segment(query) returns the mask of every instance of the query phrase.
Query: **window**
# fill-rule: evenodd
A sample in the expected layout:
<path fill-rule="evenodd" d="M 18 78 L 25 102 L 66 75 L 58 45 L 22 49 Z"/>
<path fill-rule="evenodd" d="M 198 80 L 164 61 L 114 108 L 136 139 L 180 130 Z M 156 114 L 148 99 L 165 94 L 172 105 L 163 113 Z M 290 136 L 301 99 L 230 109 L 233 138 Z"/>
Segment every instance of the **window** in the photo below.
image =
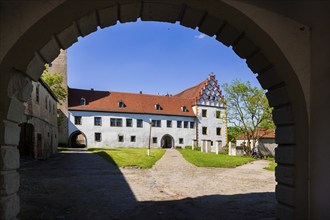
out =
<path fill-rule="evenodd" d="M 193 121 L 190 122 L 190 127 L 191 129 L 195 128 L 195 122 Z"/>
<path fill-rule="evenodd" d="M 207 135 L 207 129 L 208 131 L 207 127 L 202 127 L 202 133 L 203 135 Z"/>
<path fill-rule="evenodd" d="M 182 128 L 182 121 L 177 121 L 177 128 Z"/>
<path fill-rule="evenodd" d="M 111 118 L 110 121 L 110 126 L 113 127 L 122 127 L 122 119 L 120 118 Z"/>
<path fill-rule="evenodd" d="M 55 108 L 55 104 L 53 104 L 53 113 L 54 115 L 56 111 Z"/>
<path fill-rule="evenodd" d="M 220 111 L 216 111 L 216 118 L 218 118 L 219 119 L 221 115 L 220 113 L 222 113 Z"/>
<path fill-rule="evenodd" d="M 131 142 L 136 142 L 136 136 L 131 136 L 130 140 L 131 138 Z"/>
<path fill-rule="evenodd" d="M 137 126 L 138 128 L 142 128 L 143 126 L 143 120 L 141 119 L 137 119 Z"/>
<path fill-rule="evenodd" d="M 161 127 L 161 120 L 152 120 L 152 127 Z"/>
<path fill-rule="evenodd" d="M 120 108 L 124 108 L 125 106 L 125 105 L 123 101 L 119 101 L 118 104 L 119 109 Z"/>
<path fill-rule="evenodd" d="M 48 107 L 48 97 L 46 95 L 45 100 L 45 108 L 47 111 Z"/>
<path fill-rule="evenodd" d="M 216 129 L 216 134 L 220 136 L 221 134 L 221 129 L 222 128 L 218 127 Z"/>
<path fill-rule="evenodd" d="M 157 143 L 157 137 L 153 137 L 152 139 L 152 143 Z"/>
<path fill-rule="evenodd" d="M 208 110 L 204 109 L 202 111 L 202 117 L 207 117 L 207 111 Z"/>
<path fill-rule="evenodd" d="M 183 144 L 183 138 L 179 138 L 179 144 Z"/>
<path fill-rule="evenodd" d="M 167 126 L 168 128 L 172 127 L 172 121 L 171 120 L 167 120 Z"/>
<path fill-rule="evenodd" d="M 188 110 L 186 106 L 182 106 L 181 108 L 182 112 L 188 112 Z"/>
<path fill-rule="evenodd" d="M 95 133 L 95 140 L 96 142 L 100 142 L 101 140 L 101 133 Z"/>
<path fill-rule="evenodd" d="M 80 116 L 76 116 L 74 117 L 75 121 L 75 125 L 81 125 L 82 119 L 81 121 L 82 117 Z"/>
<path fill-rule="evenodd" d="M 97 126 L 101 126 L 102 125 L 102 121 L 101 117 L 94 117 L 94 125 Z"/>
<path fill-rule="evenodd" d="M 36 88 L 36 102 L 39 103 L 40 87 L 40 85 L 37 85 Z"/>
<path fill-rule="evenodd" d="M 161 107 L 159 103 L 158 102 L 155 106 L 156 111 L 157 110 L 161 110 Z"/>
<path fill-rule="evenodd" d="M 49 109 L 50 114 L 52 109 L 51 106 L 51 100 L 49 98 L 49 106 L 48 104 L 49 108 Z"/>
<path fill-rule="evenodd" d="M 80 105 L 86 105 L 86 99 L 82 97 L 80 100 Z"/>
<path fill-rule="evenodd" d="M 132 127 L 132 119 L 126 119 L 126 127 Z"/>
<path fill-rule="evenodd" d="M 118 142 L 124 142 L 124 136 L 122 135 L 118 135 Z"/>
<path fill-rule="evenodd" d="M 184 128 L 188 128 L 188 121 L 184 121 Z"/>

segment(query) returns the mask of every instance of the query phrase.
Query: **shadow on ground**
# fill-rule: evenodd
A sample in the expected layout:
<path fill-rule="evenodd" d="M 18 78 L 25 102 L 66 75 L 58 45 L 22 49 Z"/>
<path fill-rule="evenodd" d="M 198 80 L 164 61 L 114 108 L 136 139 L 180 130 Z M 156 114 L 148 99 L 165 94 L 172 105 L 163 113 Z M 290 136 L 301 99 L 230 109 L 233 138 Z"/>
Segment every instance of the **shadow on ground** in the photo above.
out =
<path fill-rule="evenodd" d="M 26 161 L 22 164 L 20 169 L 21 179 L 21 188 L 19 192 L 21 200 L 21 212 L 19 216 L 20 220 L 31 219 L 80 219 L 155 219 L 272 219 L 275 215 L 275 197 L 274 193 L 252 193 L 233 195 L 214 195 L 195 198 L 188 198 L 180 200 L 162 201 L 153 201 L 141 202 L 137 201 L 125 178 L 118 167 L 108 162 L 93 154 L 80 152 L 82 153 L 61 153 L 50 159 L 43 161 Z"/>

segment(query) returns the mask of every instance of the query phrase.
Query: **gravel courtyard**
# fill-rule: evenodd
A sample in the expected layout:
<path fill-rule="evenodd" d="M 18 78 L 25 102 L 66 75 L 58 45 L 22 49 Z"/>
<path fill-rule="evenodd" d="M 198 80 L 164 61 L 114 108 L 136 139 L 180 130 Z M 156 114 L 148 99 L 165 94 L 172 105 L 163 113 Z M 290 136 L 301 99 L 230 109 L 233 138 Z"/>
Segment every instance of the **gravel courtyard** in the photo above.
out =
<path fill-rule="evenodd" d="M 20 219 L 169 219 L 275 219 L 275 180 L 274 173 L 263 169 L 269 162 L 261 160 L 235 168 L 198 168 L 185 161 L 179 152 L 170 148 L 152 169 L 118 168 L 98 156 L 83 150 L 62 152 L 54 157 L 44 161 L 31 161 L 23 162 L 20 169 L 21 179 L 21 189 L 19 193 L 21 200 L 21 208 Z"/>

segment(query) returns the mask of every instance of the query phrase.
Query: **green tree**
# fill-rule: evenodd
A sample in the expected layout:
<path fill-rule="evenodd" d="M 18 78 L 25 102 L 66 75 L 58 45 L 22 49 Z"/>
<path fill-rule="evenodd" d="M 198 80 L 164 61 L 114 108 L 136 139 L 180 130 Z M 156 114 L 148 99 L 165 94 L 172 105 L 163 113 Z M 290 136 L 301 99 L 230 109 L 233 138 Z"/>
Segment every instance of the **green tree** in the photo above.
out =
<path fill-rule="evenodd" d="M 241 127 L 235 126 L 230 126 L 227 128 L 228 130 L 227 129 L 228 133 L 228 140 L 232 142 L 236 140 L 239 135 L 243 133 L 241 132 L 243 132 Z"/>
<path fill-rule="evenodd" d="M 225 83 L 223 86 L 225 93 L 225 98 L 227 107 L 228 115 L 228 120 L 235 128 L 237 132 L 246 136 L 247 141 L 247 145 L 245 151 L 249 154 L 251 153 L 251 149 L 261 137 L 267 133 L 273 132 L 275 126 L 272 120 L 272 109 L 269 105 L 264 90 L 260 89 L 256 87 L 252 87 L 249 81 L 245 83 L 237 79 L 230 84 Z M 264 132 L 259 132 L 262 130 Z"/>
<path fill-rule="evenodd" d="M 63 86 L 63 76 L 59 73 L 54 72 L 52 73 L 49 72 L 49 68 L 48 64 L 46 64 L 46 68 L 43 73 L 41 77 L 44 82 L 47 83 L 47 84 L 54 93 L 61 104 L 64 100 L 65 100 L 68 94 L 68 91 L 66 86 Z"/>

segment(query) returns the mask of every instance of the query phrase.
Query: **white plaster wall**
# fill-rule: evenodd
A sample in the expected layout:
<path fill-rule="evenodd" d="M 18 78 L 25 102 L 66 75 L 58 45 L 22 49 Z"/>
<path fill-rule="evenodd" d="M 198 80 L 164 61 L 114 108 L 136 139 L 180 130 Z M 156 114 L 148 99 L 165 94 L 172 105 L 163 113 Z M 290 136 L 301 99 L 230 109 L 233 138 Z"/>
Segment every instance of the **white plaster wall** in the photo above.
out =
<path fill-rule="evenodd" d="M 221 107 L 198 106 L 198 118 L 199 124 L 198 122 L 199 141 L 199 145 L 201 145 L 201 141 L 204 140 L 209 140 L 213 141 L 212 151 L 213 150 L 214 150 L 216 146 L 216 141 L 222 141 L 222 145 L 223 147 L 226 143 L 226 130 L 225 113 L 225 109 Z M 203 135 L 202 132 L 202 127 L 207 127 L 208 131 L 207 135 Z M 216 130 L 217 126 L 221 128 L 221 134 L 220 136 L 216 134 Z M 203 109 L 207 110 L 207 117 L 202 117 L 202 111 Z M 220 118 L 216 118 L 216 111 L 220 111 L 221 112 L 221 116 Z M 196 115 L 196 107 L 193 108 L 193 109 Z"/>
<path fill-rule="evenodd" d="M 101 112 L 79 111 L 69 111 L 69 136 L 78 129 L 86 135 L 88 147 L 148 147 L 149 133 L 150 128 L 149 119 L 157 120 L 161 120 L 161 127 L 152 127 L 151 132 L 151 147 L 156 148 L 161 147 L 161 140 L 163 136 L 167 134 L 172 136 L 174 140 L 174 146 L 178 146 L 183 147 L 187 145 L 191 145 L 192 141 L 195 137 L 196 132 L 195 128 L 183 128 L 183 121 L 194 121 L 195 117 L 168 116 L 162 115 L 139 114 L 117 113 Z M 121 118 L 123 121 L 123 127 L 110 127 L 110 118 Z M 102 132 L 102 141 L 97 143 L 94 139 L 94 132 Z M 82 116 L 82 125 L 74 125 L 74 116 Z M 94 126 L 94 117 L 102 117 L 102 126 Z M 126 127 L 126 118 L 131 118 L 133 122 L 133 127 Z M 137 128 L 137 119 L 143 119 L 143 128 Z M 172 120 L 172 128 L 167 128 L 166 121 L 168 120 Z M 124 142 L 118 142 L 118 135 L 124 135 Z M 178 120 L 182 121 L 182 128 L 177 128 L 177 122 Z M 131 136 L 136 136 L 136 141 L 131 143 L 130 139 Z M 152 143 L 152 138 L 157 136 L 157 144 Z M 183 138 L 183 144 L 179 144 L 179 138 Z"/>

